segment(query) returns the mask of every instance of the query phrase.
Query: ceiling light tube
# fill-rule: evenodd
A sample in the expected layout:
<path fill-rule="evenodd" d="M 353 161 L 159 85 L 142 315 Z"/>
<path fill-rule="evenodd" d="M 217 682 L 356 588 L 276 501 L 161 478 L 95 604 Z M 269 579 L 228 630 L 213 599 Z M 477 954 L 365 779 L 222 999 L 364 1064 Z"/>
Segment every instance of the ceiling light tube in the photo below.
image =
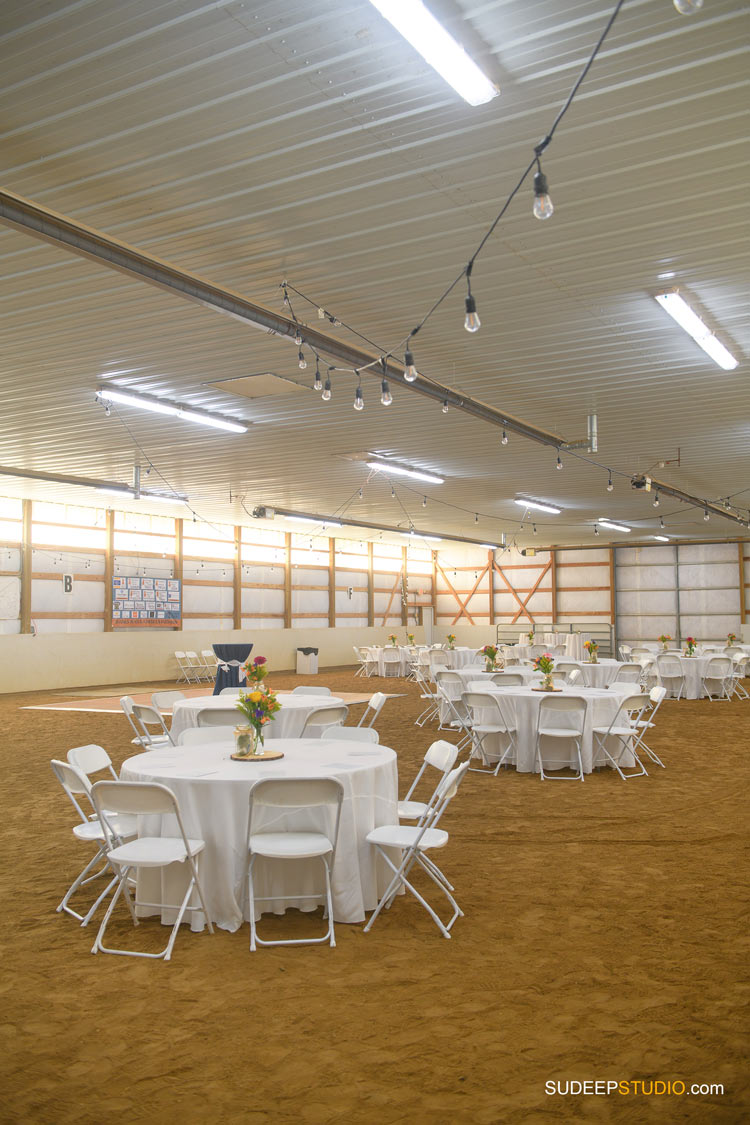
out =
<path fill-rule="evenodd" d="M 493 550 L 494 551 L 498 549 L 498 546 L 494 544 L 490 544 L 484 543 L 486 544 L 480 544 L 480 546 L 489 550 Z"/>
<path fill-rule="evenodd" d="M 532 509 L 551 514 L 561 514 L 561 509 L 552 505 L 522 498 L 517 498 L 513 501 L 518 505 L 528 509 Z"/>
<path fill-rule="evenodd" d="M 420 0 L 370 0 L 373 5 L 462 98 L 471 105 L 475 106 L 490 102 L 500 91 L 486 76 L 464 50 Z"/>
<path fill-rule="evenodd" d="M 343 526 L 339 521 L 324 519 L 318 519 L 311 517 L 295 515 L 288 515 L 283 517 L 294 522 L 309 524 L 313 524 L 324 529 L 329 528 L 339 528 Z"/>
<path fill-rule="evenodd" d="M 664 542 L 669 542 L 670 538 L 666 536 L 662 535 L 654 535 L 650 538 Z"/>
<path fill-rule="evenodd" d="M 236 433 L 246 433 L 248 425 L 213 414 L 195 410 L 151 396 L 122 391 L 107 387 L 97 389 L 97 396 L 101 401 L 117 403 L 156 413 L 177 417 L 185 420 Z"/>
<path fill-rule="evenodd" d="M 655 299 L 660 305 L 676 322 L 709 356 L 714 362 L 724 370 L 734 370 L 739 362 L 715 336 L 685 300 L 677 292 L 673 291 L 655 295 Z"/>
<path fill-rule="evenodd" d="M 598 522 L 600 526 L 608 529 L 615 530 L 627 533 L 631 532 L 632 528 L 612 522 L 605 517 L 601 517 Z"/>
<path fill-rule="evenodd" d="M 441 484 L 444 483 L 444 479 L 436 475 L 396 464 L 379 460 L 370 460 L 366 463 L 369 468 L 383 471 L 392 475 L 403 476 L 431 483 Z"/>

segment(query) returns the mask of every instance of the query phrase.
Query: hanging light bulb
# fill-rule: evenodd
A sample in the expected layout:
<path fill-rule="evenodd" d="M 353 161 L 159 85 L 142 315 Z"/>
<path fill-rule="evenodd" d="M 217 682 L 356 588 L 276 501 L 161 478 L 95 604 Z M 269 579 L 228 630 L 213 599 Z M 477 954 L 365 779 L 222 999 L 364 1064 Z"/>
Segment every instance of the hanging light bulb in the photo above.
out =
<path fill-rule="evenodd" d="M 283 305 L 286 306 L 290 305 L 286 284 L 282 282 L 283 286 Z"/>
<path fill-rule="evenodd" d="M 597 536 L 599 535 L 599 530 L 597 525 L 595 523 L 594 528 L 594 535 Z"/>
<path fill-rule="evenodd" d="M 414 361 L 413 353 L 408 348 L 405 353 L 404 360 L 405 368 L 404 377 L 407 382 L 412 382 L 416 381 L 418 374 Z"/>
<path fill-rule="evenodd" d="M 317 311 L 318 319 L 322 320 L 325 319 L 326 314 L 324 309 L 320 306 Z"/>
<path fill-rule="evenodd" d="M 325 401 L 330 401 L 332 397 L 331 381 L 329 376 L 327 376 L 324 386 L 322 394 L 322 399 Z"/>
<path fill-rule="evenodd" d="M 507 445 L 509 440 L 506 432 L 504 428 L 502 432 L 501 444 L 503 445 Z"/>
<path fill-rule="evenodd" d="M 465 315 L 464 326 L 467 332 L 475 333 L 481 328 L 481 322 L 476 310 L 476 303 L 473 296 L 470 292 L 465 299 Z"/>
<path fill-rule="evenodd" d="M 563 464 L 560 457 L 559 453 L 558 453 L 556 465 L 556 469 L 561 471 L 563 468 Z"/>
<path fill-rule="evenodd" d="M 423 498 L 422 505 L 422 507 L 425 508 L 427 507 L 427 499 L 425 495 Z"/>
<path fill-rule="evenodd" d="M 673 0 L 674 7 L 679 14 L 686 15 L 694 14 L 702 8 L 703 4 L 703 0 Z"/>
<path fill-rule="evenodd" d="M 709 521 L 710 517 L 708 510 L 709 509 L 705 509 L 703 518 L 705 522 Z"/>
<path fill-rule="evenodd" d="M 307 368 L 307 363 L 303 352 L 300 347 L 300 349 L 298 352 L 298 365 L 300 370 L 303 370 Z"/>
<path fill-rule="evenodd" d="M 391 493 L 391 497 L 394 498 L 395 498 L 396 494 L 395 493 L 395 488 L 393 484 L 392 483 Z"/>
<path fill-rule="evenodd" d="M 479 521 L 478 513 L 475 513 L 474 521 L 477 525 Z"/>
<path fill-rule="evenodd" d="M 532 527 L 533 535 L 537 535 L 537 529 L 535 524 L 533 524 Z"/>
<path fill-rule="evenodd" d="M 355 410 L 360 411 L 364 409 L 364 402 L 361 385 L 359 383 L 355 390 L 355 394 L 353 406 Z"/>
<path fill-rule="evenodd" d="M 382 405 L 387 406 L 391 404 L 393 400 L 389 387 L 388 381 L 383 377 L 381 384 L 381 400 Z"/>
<path fill-rule="evenodd" d="M 655 508 L 658 508 L 660 504 L 660 500 L 658 492 L 655 495 L 652 506 Z"/>
<path fill-rule="evenodd" d="M 302 339 L 301 335 L 299 331 L 297 331 L 295 335 L 295 343 L 299 348 L 302 344 Z"/>
<path fill-rule="evenodd" d="M 313 389 L 317 391 L 321 391 L 323 387 L 319 367 L 319 362 L 316 356 L 316 361 L 315 378 L 313 386 Z"/>
<path fill-rule="evenodd" d="M 533 212 L 534 216 L 540 220 L 545 220 L 552 216 L 554 209 L 551 199 L 548 193 L 548 182 L 546 176 L 541 170 L 540 164 L 534 176 L 534 197 Z"/>
<path fill-rule="evenodd" d="M 607 491 L 609 492 L 613 491 L 614 487 L 611 475 L 611 472 L 609 475 L 608 483 L 606 487 Z"/>
<path fill-rule="evenodd" d="M 444 400 L 442 406 L 442 413 L 446 415 L 449 411 L 448 401 Z"/>
<path fill-rule="evenodd" d="M 358 497 L 361 501 L 363 498 L 363 491 L 361 487 L 358 491 Z"/>
<path fill-rule="evenodd" d="M 665 526 L 664 521 L 662 517 L 660 517 L 660 528 L 662 528 L 662 530 Z"/>

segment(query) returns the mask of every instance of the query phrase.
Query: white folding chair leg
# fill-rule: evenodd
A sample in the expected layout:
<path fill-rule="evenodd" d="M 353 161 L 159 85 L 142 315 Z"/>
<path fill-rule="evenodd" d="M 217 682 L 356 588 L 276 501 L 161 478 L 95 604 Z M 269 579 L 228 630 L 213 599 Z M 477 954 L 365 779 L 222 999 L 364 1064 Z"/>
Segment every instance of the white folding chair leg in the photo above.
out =
<path fill-rule="evenodd" d="M 378 851 L 388 866 L 394 873 L 394 877 L 373 914 L 364 927 L 364 932 L 369 932 L 374 922 L 384 907 L 388 906 L 401 886 L 410 891 L 432 917 L 444 937 L 450 938 L 450 930 L 457 918 L 464 915 L 455 899 L 446 886 L 447 882 L 441 872 L 441 878 L 437 878 L 423 861 L 423 857 L 418 850 L 410 849 L 398 868 L 395 866 L 383 848 L 376 844 Z M 443 923 L 433 908 L 409 881 L 405 876 L 415 862 L 418 863 L 449 901 L 453 909 L 453 913 L 448 923 Z"/>
<path fill-rule="evenodd" d="M 648 776 L 645 766 L 638 755 L 636 747 L 638 741 L 635 737 L 637 733 L 634 729 L 633 734 L 635 741 L 629 746 L 630 739 L 614 734 L 602 737 L 594 732 L 594 737 L 598 749 L 617 771 L 622 779 L 625 780 L 644 775 Z M 632 754 L 636 763 L 640 768 L 635 772 L 627 774 L 623 773 L 620 763 L 622 756 L 626 751 Z M 620 752 L 617 761 L 606 746 L 606 737 L 616 738 L 621 745 Z"/>
<path fill-rule="evenodd" d="M 255 918 L 255 903 L 273 901 L 266 897 L 256 897 L 254 893 L 253 868 L 257 856 L 253 854 L 246 863 L 244 882 L 247 898 L 250 927 L 250 950 L 254 952 L 258 945 L 270 946 L 287 945 L 303 945 L 329 943 L 332 948 L 336 946 L 334 926 L 331 881 L 330 856 L 320 856 L 325 871 L 325 900 L 324 917 L 328 922 L 326 933 L 322 937 L 309 939 L 265 940 L 257 935 L 257 924 Z M 310 895 L 294 895 L 295 900 L 307 899 L 316 901 L 320 899 L 320 893 Z"/>

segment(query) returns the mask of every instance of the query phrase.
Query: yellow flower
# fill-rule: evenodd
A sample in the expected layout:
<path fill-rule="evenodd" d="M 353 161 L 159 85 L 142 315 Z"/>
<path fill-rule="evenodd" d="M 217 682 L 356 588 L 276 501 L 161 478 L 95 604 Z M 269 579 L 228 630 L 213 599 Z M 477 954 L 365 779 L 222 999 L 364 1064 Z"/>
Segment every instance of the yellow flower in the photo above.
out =
<path fill-rule="evenodd" d="M 249 694 L 249 699 L 253 702 L 259 702 L 262 698 L 262 693 L 259 691 L 255 691 Z"/>

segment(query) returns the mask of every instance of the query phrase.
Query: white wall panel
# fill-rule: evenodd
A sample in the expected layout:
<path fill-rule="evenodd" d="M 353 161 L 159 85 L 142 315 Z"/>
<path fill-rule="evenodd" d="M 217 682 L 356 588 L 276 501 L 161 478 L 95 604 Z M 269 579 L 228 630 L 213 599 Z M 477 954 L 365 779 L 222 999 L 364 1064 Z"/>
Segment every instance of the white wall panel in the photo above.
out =
<path fill-rule="evenodd" d="M 242 590 L 242 610 L 243 616 L 251 616 L 255 613 L 271 613 L 283 616 L 284 610 L 284 590 L 271 590 L 254 588 Z"/>
<path fill-rule="evenodd" d="M 738 589 L 738 568 L 736 556 L 732 563 L 718 563 L 686 565 L 682 563 L 682 552 L 680 552 L 679 580 L 681 588 L 711 590 L 727 587 Z"/>
<path fill-rule="evenodd" d="M 582 566 L 568 567 L 558 564 L 557 569 L 557 588 L 568 586 L 582 587 L 589 586 L 608 586 L 609 580 L 609 567 L 591 566 Z"/>
<path fill-rule="evenodd" d="M 730 631 L 739 634 L 739 616 L 735 614 L 713 614 L 709 615 L 684 615 L 681 620 L 681 629 L 683 641 L 686 636 L 692 636 L 699 640 L 725 640 L 726 636 Z"/>
<path fill-rule="evenodd" d="M 636 640 L 654 640 L 663 633 L 676 638 L 677 634 L 676 619 L 674 615 L 641 616 L 641 615 L 618 614 L 617 643 L 630 643 Z"/>
<path fill-rule="evenodd" d="M 616 585 L 617 591 L 645 589 L 650 590 L 670 590 L 675 588 L 675 570 L 674 565 L 645 565 L 616 566 Z"/>
<path fill-rule="evenodd" d="M 737 543 L 707 543 L 705 544 L 688 544 L 680 545 L 679 550 L 680 563 L 737 563 Z"/>
<path fill-rule="evenodd" d="M 283 567 L 267 565 L 242 564 L 242 581 L 262 584 L 279 585 L 283 585 L 285 572 Z"/>
<path fill-rule="evenodd" d="M 328 627 L 328 619 L 326 615 L 319 618 L 302 619 L 293 617 L 292 622 L 292 627 L 299 630 L 324 628 Z"/>
<path fill-rule="evenodd" d="M 557 614 L 569 616 L 573 614 L 584 616 L 601 612 L 610 612 L 610 595 L 608 591 L 566 592 L 557 592 Z"/>
<path fill-rule="evenodd" d="M 105 630 L 103 621 L 88 619 L 43 619 L 35 623 L 37 634 L 60 633 L 101 633 Z"/>
<path fill-rule="evenodd" d="M 327 619 L 329 596 L 327 590 L 306 590 L 302 591 L 293 589 L 292 594 L 292 614 L 320 612 L 321 617 L 325 615 L 327 625 Z"/>
<path fill-rule="evenodd" d="M 104 583 L 74 580 L 72 593 L 63 593 L 62 574 L 60 580 L 51 580 L 33 579 L 31 585 L 32 618 L 35 612 L 52 612 L 56 611 L 73 612 L 91 612 L 104 611 Z"/>
<path fill-rule="evenodd" d="M 183 597 L 183 613 L 203 613 L 208 614 L 233 612 L 233 591 L 232 587 L 192 586 L 185 584 L 182 591 Z"/>
<path fill-rule="evenodd" d="M 335 605 L 336 613 L 362 613 L 366 622 L 367 616 L 368 602 L 367 593 L 354 590 L 350 599 L 345 591 L 337 591 L 335 595 Z"/>
<path fill-rule="evenodd" d="M 284 628 L 283 618 L 271 619 L 255 618 L 250 616 L 246 617 L 242 617 L 242 629 L 245 630 L 251 629 L 256 630 L 271 630 L 275 629 L 280 630 Z"/>
<path fill-rule="evenodd" d="M 601 549 L 583 550 L 559 550 L 557 553 L 557 567 L 563 566 L 567 563 L 581 562 L 585 563 L 598 562 L 609 562 L 609 553 L 607 548 L 599 548 Z"/>
<path fill-rule="evenodd" d="M 740 610 L 739 599 L 739 588 L 733 589 L 693 590 L 680 590 L 680 606 L 683 617 L 687 615 L 700 615 L 725 614 L 733 615 L 738 624 Z"/>
<path fill-rule="evenodd" d="M 677 613 L 677 596 L 676 591 L 656 592 L 645 590 L 626 590 L 617 592 L 616 602 L 618 615 L 637 615 L 641 614 L 648 615 L 652 614 L 673 615 Z"/>
<path fill-rule="evenodd" d="M 21 584 L 20 577 L 0 577 L 0 621 L 13 622 L 20 619 L 20 598 Z M 6 630 L 15 632 L 17 630 Z"/>
<path fill-rule="evenodd" d="M 328 581 L 328 569 L 311 568 L 299 566 L 295 566 L 292 570 L 292 580 L 293 586 L 297 587 L 317 585 L 327 585 Z"/>
<path fill-rule="evenodd" d="M 222 631 L 233 629 L 233 621 L 231 617 L 223 618 L 192 618 L 188 622 L 190 629 Z M 175 635 L 178 639 L 181 635 L 177 633 Z"/>

